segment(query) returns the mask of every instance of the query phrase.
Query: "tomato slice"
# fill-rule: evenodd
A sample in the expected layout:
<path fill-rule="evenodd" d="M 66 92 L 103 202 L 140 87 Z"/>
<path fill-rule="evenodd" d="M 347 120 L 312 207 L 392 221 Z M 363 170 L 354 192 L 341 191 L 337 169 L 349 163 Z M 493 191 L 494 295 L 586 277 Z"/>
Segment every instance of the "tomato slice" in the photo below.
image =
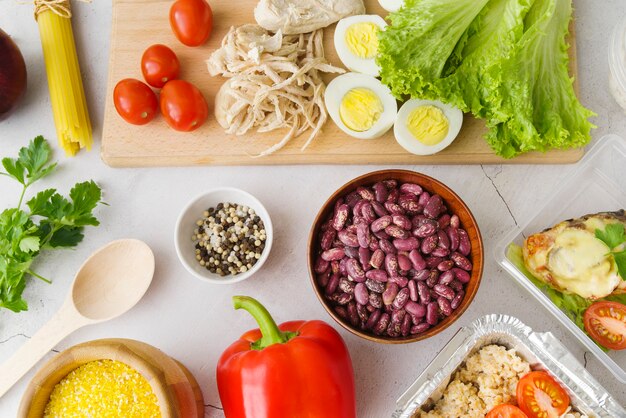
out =
<path fill-rule="evenodd" d="M 494 407 L 488 414 L 487 414 L 485 418 L 528 418 L 526 414 L 516 406 L 505 404 Z"/>
<path fill-rule="evenodd" d="M 626 305 L 615 302 L 601 301 L 593 304 L 585 311 L 584 318 L 584 323 L 585 329 L 594 340 L 605 347 L 614 350 L 622 350 L 626 349 Z"/>
<path fill-rule="evenodd" d="M 517 402 L 522 411 L 530 418 L 558 418 L 565 413 L 570 404 L 570 400 L 569 396 L 559 383 L 551 377 L 548 373 L 541 371 L 534 371 L 525 375 L 519 382 L 517 386 Z"/>

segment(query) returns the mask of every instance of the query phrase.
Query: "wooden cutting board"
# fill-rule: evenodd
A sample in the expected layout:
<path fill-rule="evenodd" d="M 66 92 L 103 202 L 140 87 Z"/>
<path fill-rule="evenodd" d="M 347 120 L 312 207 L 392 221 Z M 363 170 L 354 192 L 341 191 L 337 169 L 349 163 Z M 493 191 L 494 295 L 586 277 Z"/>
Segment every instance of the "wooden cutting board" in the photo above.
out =
<path fill-rule="evenodd" d="M 495 155 L 482 138 L 486 130 L 484 123 L 466 115 L 462 133 L 449 148 L 434 156 L 419 157 L 408 153 L 396 143 L 391 129 L 384 137 L 373 140 L 357 140 L 346 135 L 329 120 L 320 136 L 304 151 L 299 150 L 306 140 L 307 134 L 294 140 L 284 148 L 273 155 L 261 158 L 250 158 L 282 139 L 283 130 L 264 134 L 251 133 L 239 137 L 226 135 L 212 115 L 214 98 L 225 78 L 209 76 L 205 63 L 211 52 L 218 48 L 230 27 L 255 22 L 253 12 L 258 0 L 209 0 L 214 13 L 214 26 L 211 38 L 203 47 L 189 48 L 179 43 L 170 30 L 168 17 L 171 0 L 113 0 L 111 47 L 102 143 L 102 158 L 108 165 L 117 167 L 140 166 L 238 165 L 319 164 L 484 164 L 517 163 L 552 164 L 577 162 L 583 155 L 584 149 L 526 154 L 511 160 L 505 160 Z M 119 80 L 130 77 L 141 79 L 140 61 L 144 50 L 154 43 L 166 44 L 175 51 L 181 61 L 181 78 L 190 81 L 200 88 L 209 104 L 211 114 L 207 123 L 193 133 L 181 133 L 171 130 L 160 115 L 148 125 L 138 127 L 126 123 L 117 114 L 113 104 L 113 88 Z M 326 56 L 333 65 L 341 65 L 333 46 L 334 25 L 325 30 Z M 368 14 L 387 15 L 376 0 L 365 0 Z M 575 77 L 577 72 L 574 34 L 571 43 L 571 72 Z"/>

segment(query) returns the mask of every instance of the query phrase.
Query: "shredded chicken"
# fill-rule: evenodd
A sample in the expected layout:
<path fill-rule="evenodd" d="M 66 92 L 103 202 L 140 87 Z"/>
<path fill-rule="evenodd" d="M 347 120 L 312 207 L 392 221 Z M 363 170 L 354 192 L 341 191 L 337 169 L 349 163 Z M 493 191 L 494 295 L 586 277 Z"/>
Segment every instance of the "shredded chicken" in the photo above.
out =
<path fill-rule="evenodd" d="M 323 30 L 305 34 L 283 36 L 280 31 L 273 35 L 258 25 L 248 24 L 236 28 L 232 27 L 222 42 L 221 48 L 215 51 L 206 62 L 211 76 L 221 75 L 229 79 L 221 88 L 216 98 L 215 113 L 218 121 L 228 134 L 243 135 L 255 127 L 258 132 L 268 132 L 276 129 L 289 128 L 288 133 L 277 143 L 256 157 L 266 156 L 278 151 L 292 139 L 298 137 L 308 130 L 312 130 L 302 149 L 303 151 L 319 133 L 328 116 L 324 103 L 325 86 L 320 73 L 341 73 L 346 72 L 329 64 L 324 57 L 323 40 Z"/>

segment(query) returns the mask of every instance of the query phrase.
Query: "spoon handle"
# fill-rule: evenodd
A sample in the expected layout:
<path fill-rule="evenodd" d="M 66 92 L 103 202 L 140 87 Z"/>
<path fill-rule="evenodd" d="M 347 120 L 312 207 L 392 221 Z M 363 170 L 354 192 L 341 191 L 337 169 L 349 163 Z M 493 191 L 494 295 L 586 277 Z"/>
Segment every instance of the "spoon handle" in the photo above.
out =
<path fill-rule="evenodd" d="M 89 320 L 79 315 L 72 307 L 65 305 L 57 313 L 10 358 L 0 366 L 0 398 L 19 381 L 30 369 L 62 340 L 68 335 L 77 329 L 89 323 Z"/>

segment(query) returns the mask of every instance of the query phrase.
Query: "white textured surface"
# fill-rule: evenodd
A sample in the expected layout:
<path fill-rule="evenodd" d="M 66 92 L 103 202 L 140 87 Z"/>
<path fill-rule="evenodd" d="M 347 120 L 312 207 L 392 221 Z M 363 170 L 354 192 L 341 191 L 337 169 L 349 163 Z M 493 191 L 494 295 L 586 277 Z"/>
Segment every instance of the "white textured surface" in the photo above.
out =
<path fill-rule="evenodd" d="M 332 322 L 312 293 L 306 269 L 306 244 L 309 228 L 318 208 L 334 190 L 349 179 L 379 167 L 253 167 L 142 169 L 110 169 L 101 162 L 97 150 L 70 160 L 61 157 L 61 170 L 50 179 L 36 185 L 35 190 L 56 186 L 66 193 L 75 181 L 93 178 L 102 185 L 108 205 L 98 211 L 102 226 L 86 230 L 86 240 L 74 251 L 61 251 L 43 256 L 35 267 L 42 274 L 55 280 L 51 286 L 33 279 L 25 292 L 31 310 L 18 315 L 0 311 L 0 361 L 6 360 L 25 340 L 42 326 L 63 301 L 75 271 L 89 253 L 110 240 L 123 237 L 141 238 L 151 245 L 158 260 L 154 283 L 141 303 L 122 318 L 79 331 L 61 343 L 58 351 L 85 340 L 107 337 L 135 338 L 153 344 L 186 364 L 197 377 L 205 394 L 206 417 L 222 417 L 214 378 L 215 364 L 223 349 L 254 324 L 248 315 L 231 310 L 230 296 L 243 293 L 257 297 L 269 307 L 278 321 L 319 318 Z M 387 346 L 366 342 L 341 330 L 350 350 L 356 371 L 358 416 L 376 418 L 389 416 L 397 398 L 460 327 L 487 313 L 505 313 L 517 316 L 538 331 L 552 331 L 620 402 L 626 405 L 626 389 L 570 336 L 545 310 L 498 268 L 492 256 L 494 243 L 516 223 L 526 221 L 548 196 L 556 181 L 572 168 L 567 166 L 492 166 L 444 167 L 416 166 L 410 168 L 433 176 L 455 189 L 472 209 L 480 225 L 486 245 L 486 270 L 477 298 L 461 319 L 447 331 L 425 342 L 401 346 Z M 173 243 L 174 223 L 183 204 L 199 193 L 215 186 L 235 186 L 251 192 L 265 204 L 275 224 L 275 244 L 267 264 L 255 278 L 232 286 L 213 286 L 191 277 L 177 260 Z M 595 139 L 612 132 L 626 138 L 626 118 L 608 91 L 607 43 L 612 29 L 626 13 L 624 0 L 576 0 L 581 100 L 597 112 Z M 18 112 L 0 124 L 0 156 L 11 156 L 30 139 L 39 134 L 55 138 L 37 26 L 32 18 L 32 7 L 12 0 L 0 0 L 0 27 L 13 36 L 27 60 L 29 91 Z M 96 139 L 100 137 L 107 70 L 111 12 L 111 3 L 101 0 L 88 4 L 76 3 L 74 25 Z M 22 392 L 33 371 L 0 400 L 0 417 L 14 417 Z M 0 209 L 16 204 L 18 189 L 6 179 L 0 179 Z"/>

